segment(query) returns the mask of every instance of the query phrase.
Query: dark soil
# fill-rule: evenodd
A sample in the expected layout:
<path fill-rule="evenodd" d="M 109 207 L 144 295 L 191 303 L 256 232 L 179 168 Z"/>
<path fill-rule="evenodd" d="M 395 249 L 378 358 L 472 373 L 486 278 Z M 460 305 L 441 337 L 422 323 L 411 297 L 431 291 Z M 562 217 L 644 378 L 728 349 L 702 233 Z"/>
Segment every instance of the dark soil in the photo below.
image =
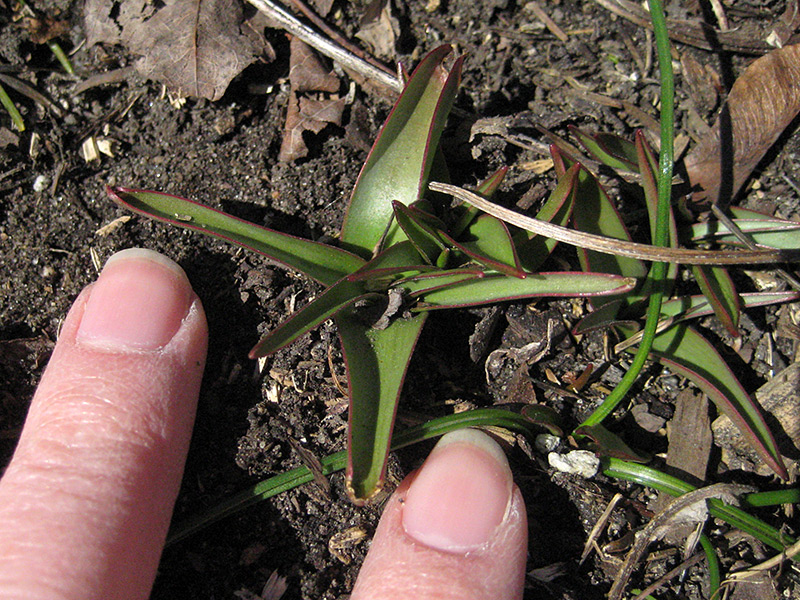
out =
<path fill-rule="evenodd" d="M 176 513 L 177 520 L 210 506 L 268 476 L 302 464 L 292 446 L 298 442 L 320 457 L 343 448 L 347 413 L 328 361 L 341 379 L 343 366 L 334 327 L 329 323 L 268 360 L 262 375 L 246 355 L 260 335 L 319 293 L 319 287 L 254 255 L 212 239 L 136 217 L 103 236 L 98 230 L 124 214 L 104 193 L 106 184 L 153 189 L 188 197 L 282 231 L 316 239 L 337 234 L 347 199 L 370 144 L 392 104 L 390 99 L 358 90 L 341 127 L 330 126 L 308 139 L 310 156 L 290 165 L 277 162 L 288 93 L 288 41 L 281 30 L 268 33 L 278 59 L 246 68 L 217 103 L 189 98 L 181 107 L 170 103 L 160 84 L 135 77 L 73 95 L 73 85 L 91 75 L 130 64 L 133 59 L 115 48 L 82 47 L 81 1 L 43 0 L 34 7 L 71 25 L 59 41 L 72 55 L 78 76 L 65 76 L 46 46 L 34 44 L 5 10 L 0 18 L 0 70 L 32 84 L 63 108 L 63 117 L 12 91 L 26 123 L 25 133 L 12 132 L 7 114 L 0 113 L 0 459 L 10 458 L 33 392 L 66 311 L 81 289 L 97 277 L 96 266 L 123 247 L 144 246 L 170 255 L 186 270 L 210 317 L 211 344 L 194 437 Z M 535 176 L 528 164 L 546 157 L 546 139 L 536 128 L 537 123 L 563 136 L 570 125 L 628 135 L 643 124 L 623 109 L 601 104 L 593 93 L 630 103 L 655 116 L 659 87 L 646 31 L 590 2 L 567 0 L 539 4 L 569 36 L 565 43 L 554 37 L 522 2 L 457 0 L 426 2 L 394 2 L 401 27 L 397 58 L 409 66 L 440 43 L 449 42 L 466 55 L 464 84 L 443 143 L 457 183 L 471 185 L 501 165 L 512 167 L 500 201 L 536 207 L 553 187 L 553 171 Z M 456 311 L 430 319 L 411 365 L 398 422 L 413 423 L 463 407 L 537 399 L 559 410 L 569 431 L 586 416 L 623 372 L 619 362 L 605 363 L 601 333 L 575 339 L 566 332 L 586 306 L 583 302 L 541 301 L 532 306 L 502 305 L 496 330 L 477 362 L 470 358 L 469 338 L 486 311 Z M 242 590 L 258 594 L 274 569 L 289 580 L 286 598 L 342 598 L 349 593 L 380 513 L 380 505 L 357 509 L 345 497 L 342 475 L 333 475 L 330 495 L 311 483 L 212 526 L 166 550 L 152 598 L 234 598 Z M 619 567 L 618 559 L 578 561 L 588 533 L 616 491 L 626 496 L 612 516 L 609 536 L 618 537 L 649 519 L 650 491 L 599 476 L 589 481 L 554 472 L 543 457 L 513 447 L 509 456 L 528 505 L 531 525 L 528 598 L 602 599 Z M 742 201 L 787 218 L 798 214 L 797 138 L 788 133 L 768 156 Z M 753 310 L 745 320 L 746 361 L 732 354 L 750 391 L 794 359 L 794 341 L 782 338 L 766 353 L 767 334 L 775 329 L 776 310 Z M 543 335 L 548 318 L 559 324 L 550 352 L 521 377 L 487 385 L 483 363 L 489 351 Z M 632 401 L 669 420 L 682 380 L 654 365 L 642 378 Z M 678 131 L 697 136 L 699 121 L 712 119 L 718 100 L 715 90 L 692 87 L 678 74 Z M 785 3 L 753 0 L 729 12 L 734 25 L 765 32 Z M 738 73 L 751 57 L 699 50 L 675 43 L 676 58 L 688 56 L 716 71 Z M 664 433 L 647 434 L 621 412 L 613 426 L 633 444 L 655 454 L 667 449 Z M 703 562 L 691 569 L 683 585 L 673 582 L 662 597 L 707 598 L 707 572 Z M 562 382 L 581 373 L 588 364 L 606 365 L 579 396 L 554 393 L 548 375 Z M 349 37 L 357 28 L 364 2 L 336 2 L 330 23 Z M 395 484 L 422 460 L 428 448 L 415 447 L 391 457 L 390 480 Z M 80 155 L 80 143 L 93 133 L 112 139 L 113 154 L 88 163 Z M 674 553 L 637 572 L 630 587 L 642 587 L 680 562 Z M 740 559 L 756 562 L 761 550 L 744 542 L 721 549 L 725 569 Z M 710 480 L 737 478 L 767 487 L 770 479 L 728 472 L 715 453 Z M 470 127 L 482 117 L 503 123 L 507 134 L 479 133 L 470 140 Z M 702 19 L 697 2 L 672 2 L 676 15 Z M 633 229 L 646 217 L 637 207 L 628 211 Z M 792 595 L 793 584 L 785 574 L 774 586 Z M 744 291 L 755 288 L 753 277 L 736 274 Z M 782 515 L 765 512 L 759 516 L 780 527 Z M 715 541 L 725 543 L 725 528 L 715 528 Z M 556 576 L 541 575 L 544 567 L 555 567 Z M 564 249 L 560 260 L 575 261 Z M 704 327 L 721 331 L 711 319 Z"/>

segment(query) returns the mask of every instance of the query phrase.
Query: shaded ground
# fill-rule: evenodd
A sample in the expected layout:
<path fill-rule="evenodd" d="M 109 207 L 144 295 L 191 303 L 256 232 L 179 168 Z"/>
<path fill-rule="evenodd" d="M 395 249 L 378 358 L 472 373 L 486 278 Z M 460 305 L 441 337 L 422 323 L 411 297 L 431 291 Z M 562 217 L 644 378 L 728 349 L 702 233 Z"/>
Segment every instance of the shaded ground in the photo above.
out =
<path fill-rule="evenodd" d="M 321 456 L 343 448 L 346 414 L 328 362 L 341 378 L 343 367 L 333 326 L 328 324 L 268 361 L 263 378 L 246 355 L 262 331 L 273 327 L 319 290 L 305 279 L 222 243 L 135 217 L 105 235 L 97 231 L 123 214 L 104 194 L 105 184 L 149 188 L 189 197 L 276 229 L 311 238 L 337 234 L 348 194 L 391 102 L 358 89 L 340 127 L 330 126 L 308 139 L 310 156 L 290 165 L 277 162 L 287 98 L 288 41 L 282 31 L 268 31 L 278 59 L 247 68 L 218 102 L 188 99 L 183 105 L 171 104 L 160 85 L 129 75 L 125 80 L 72 95 L 73 84 L 93 74 L 130 64 L 131 58 L 114 48 L 82 47 L 81 4 L 60 0 L 35 6 L 71 25 L 61 42 L 72 51 L 78 77 L 64 76 L 46 46 L 33 44 L 5 12 L 0 19 L 0 55 L 4 68 L 44 92 L 64 109 L 61 118 L 21 95 L 15 95 L 28 128 L 24 133 L 10 132 L 7 114 L 0 117 L 0 457 L 10 457 L 30 398 L 64 314 L 82 287 L 97 277 L 93 256 L 101 263 L 120 248 L 145 245 L 173 257 L 186 270 L 210 317 L 211 345 L 195 433 L 176 515 L 187 516 L 268 475 L 300 464 L 290 439 Z M 535 128 L 536 123 L 563 135 L 568 125 L 627 134 L 644 123 L 608 99 L 623 100 L 655 117 L 658 88 L 646 31 L 592 3 L 566 0 L 541 5 L 568 36 L 561 42 L 522 2 L 454 0 L 440 3 L 400 2 L 395 11 L 400 27 L 397 58 L 408 65 L 444 41 L 466 54 L 464 85 L 443 142 L 457 182 L 470 185 L 502 164 L 512 167 L 500 200 L 535 207 L 553 187 L 553 173 L 535 174 L 531 162 L 546 157 L 546 140 Z M 239 589 L 258 593 L 273 569 L 288 578 L 287 598 L 339 598 L 349 593 L 381 508 L 356 509 L 346 501 L 341 476 L 335 475 L 330 497 L 312 484 L 280 496 L 214 526 L 166 550 L 153 598 L 232 598 Z M 549 371 L 558 382 L 581 373 L 588 364 L 605 365 L 601 334 L 575 339 L 565 332 L 585 308 L 583 302 L 542 302 L 532 307 L 503 305 L 488 350 L 515 343 L 512 335 L 542 336 L 549 318 L 559 325 L 550 353 L 515 384 L 487 386 L 483 362 L 469 358 L 469 337 L 485 312 L 469 311 L 431 318 L 412 364 L 399 420 L 410 423 L 465 407 L 535 397 L 561 411 L 569 427 L 578 423 L 622 374 L 612 362 L 579 397 L 546 391 Z M 649 491 L 605 479 L 583 480 L 553 472 L 544 459 L 513 448 L 510 457 L 531 514 L 530 570 L 558 564 L 562 577 L 531 576 L 529 598 L 600 598 L 606 593 L 619 564 L 596 558 L 577 564 L 586 535 L 615 492 L 628 498 L 613 515 L 610 535 L 619 537 L 648 518 Z M 768 334 L 776 330 L 777 311 L 753 310 L 745 320 L 744 355 L 728 350 L 749 390 L 794 360 L 794 341 L 778 337 L 768 351 Z M 767 159 L 745 201 L 785 217 L 797 216 L 796 140 L 787 134 Z M 716 92 L 678 76 L 678 130 L 692 136 L 717 107 Z M 635 394 L 636 402 L 669 420 L 682 380 L 653 366 Z M 783 9 L 782 2 L 756 2 L 728 16 L 759 36 Z M 741 54 L 721 55 L 676 44 L 677 58 L 689 57 L 728 77 L 749 60 Z M 707 598 L 707 575 L 702 563 L 664 597 Z M 630 442 L 655 454 L 666 450 L 664 434 L 644 432 L 629 418 L 620 421 Z M 80 143 L 93 132 L 112 140 L 113 155 L 88 163 L 80 155 Z M 344 2 L 328 19 L 348 37 L 356 30 L 362 7 Z M 428 448 L 413 448 L 392 458 L 391 475 L 397 481 L 420 462 Z M 757 559 L 759 550 L 729 540 L 724 564 Z M 676 566 L 674 555 L 651 566 L 656 575 Z M 689 1 L 674 5 L 676 15 L 697 16 Z M 768 486 L 769 479 L 738 473 L 736 478 Z M 634 229 L 645 213 L 627 210 Z M 737 275 L 744 289 L 754 289 L 753 278 Z M 710 472 L 726 471 L 715 453 Z M 774 585 L 789 592 L 793 584 L 785 577 Z M 781 515 L 761 514 L 779 527 Z M 725 529 L 717 529 L 717 542 L 725 543 Z"/>

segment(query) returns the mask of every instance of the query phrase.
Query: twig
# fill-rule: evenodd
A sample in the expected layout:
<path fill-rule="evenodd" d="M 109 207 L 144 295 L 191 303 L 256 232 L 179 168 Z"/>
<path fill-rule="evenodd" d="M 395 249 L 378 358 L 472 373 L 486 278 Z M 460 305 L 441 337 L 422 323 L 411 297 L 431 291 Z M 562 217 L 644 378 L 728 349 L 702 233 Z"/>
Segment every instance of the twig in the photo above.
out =
<path fill-rule="evenodd" d="M 771 46 L 756 38 L 749 38 L 741 32 L 731 30 L 727 31 L 714 30 L 704 23 L 693 23 L 669 18 L 668 24 L 669 37 L 673 40 L 706 50 L 722 50 L 733 51 L 750 54 L 763 54 L 771 50 Z M 595 2 L 607 10 L 640 26 L 651 30 L 652 26 L 646 10 L 636 3 L 629 0 L 595 0 Z M 713 40 L 709 40 L 709 29 L 714 33 Z"/>
<path fill-rule="evenodd" d="M 717 23 L 721 31 L 728 31 L 730 28 L 727 18 L 724 11 L 724 8 L 720 0 L 709 0 L 714 14 L 717 20 Z"/>
<path fill-rule="evenodd" d="M 525 8 L 531 11 L 547 28 L 554 35 L 562 42 L 567 42 L 569 38 L 567 34 L 558 26 L 540 6 L 537 2 L 531 1 L 526 3 Z"/>
<path fill-rule="evenodd" d="M 596 542 L 603 528 L 606 524 L 616 506 L 623 497 L 621 493 L 616 493 L 608 504 L 603 513 L 593 527 L 584 546 L 579 565 L 582 565 L 583 563 L 589 555 Z"/>
<path fill-rule="evenodd" d="M 334 42 L 323 36 L 299 20 L 284 8 L 269 0 L 246 0 L 253 6 L 276 22 L 283 28 L 323 54 L 336 61 L 346 68 L 358 73 L 366 78 L 374 80 L 380 84 L 398 93 L 402 91 L 403 85 L 398 77 L 387 72 L 354 55 Z"/>
<path fill-rule="evenodd" d="M 672 262 L 686 264 L 707 265 L 765 264 L 779 262 L 800 261 L 800 250 L 781 250 L 775 249 L 720 251 L 659 247 L 616 239 L 603 236 L 576 231 L 544 221 L 528 217 L 488 201 L 476 194 L 452 185 L 432 181 L 429 185 L 430 190 L 448 194 L 506 222 L 536 234 L 543 235 L 564 243 L 607 254 L 631 257 L 651 261 Z"/>
<path fill-rule="evenodd" d="M 675 499 L 661 512 L 653 518 L 641 532 L 636 535 L 635 542 L 626 559 L 608 595 L 609 600 L 620 600 L 624 593 L 625 588 L 636 566 L 646 551 L 650 543 L 663 536 L 665 529 L 688 512 L 696 512 L 698 504 L 705 508 L 707 500 L 714 498 L 725 501 L 730 504 L 738 495 L 753 490 L 749 487 L 731 484 L 714 484 L 682 495 Z M 699 522 L 699 517 L 691 514 L 690 519 Z M 705 512 L 703 518 L 708 517 Z"/>
<path fill-rule="evenodd" d="M 728 581 L 738 581 L 762 574 L 766 571 L 770 570 L 781 565 L 787 560 L 799 554 L 800 554 L 800 539 L 792 545 L 788 547 L 781 553 L 759 564 L 742 571 L 730 573 L 728 577 Z"/>
<path fill-rule="evenodd" d="M 639 593 L 633 600 L 643 600 L 673 578 L 680 574 L 690 567 L 702 561 L 705 556 L 703 553 L 697 553 L 683 562 L 679 565 L 665 574 Z"/>
<path fill-rule="evenodd" d="M 308 19 L 325 34 L 329 36 L 334 41 L 354 55 L 366 61 L 392 76 L 396 75 L 393 71 L 389 69 L 379 61 L 362 50 L 327 24 L 304 0 L 288 0 Z"/>
<path fill-rule="evenodd" d="M 4 84 L 31 99 L 49 109 L 57 116 L 63 116 L 64 112 L 60 107 L 34 88 L 26 83 L 13 77 L 0 73 L 0 83 Z"/>

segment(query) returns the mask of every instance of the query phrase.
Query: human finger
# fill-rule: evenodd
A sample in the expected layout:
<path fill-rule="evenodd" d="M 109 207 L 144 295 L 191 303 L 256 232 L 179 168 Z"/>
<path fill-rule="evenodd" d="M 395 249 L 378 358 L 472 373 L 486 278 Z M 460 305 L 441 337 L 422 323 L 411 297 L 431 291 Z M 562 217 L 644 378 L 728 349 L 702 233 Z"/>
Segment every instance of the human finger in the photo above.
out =
<path fill-rule="evenodd" d="M 518 488 L 514 484 L 507 460 L 501 448 L 486 433 L 473 429 L 464 429 L 444 435 L 421 468 L 403 481 L 387 504 L 352 594 L 352 600 L 397 600 L 409 598 L 423 598 L 437 600 L 516 600 L 522 598 L 527 548 L 527 523 L 524 503 Z"/>
<path fill-rule="evenodd" d="M 7 599 L 72 599 L 145 598 L 149 595 L 180 482 L 191 433 L 207 347 L 207 328 L 202 306 L 178 264 L 149 250 L 135 249 L 119 252 L 108 261 L 97 281 L 81 293 L 67 316 L 51 358 L 33 400 L 17 449 L 0 483 L 0 597 Z"/>

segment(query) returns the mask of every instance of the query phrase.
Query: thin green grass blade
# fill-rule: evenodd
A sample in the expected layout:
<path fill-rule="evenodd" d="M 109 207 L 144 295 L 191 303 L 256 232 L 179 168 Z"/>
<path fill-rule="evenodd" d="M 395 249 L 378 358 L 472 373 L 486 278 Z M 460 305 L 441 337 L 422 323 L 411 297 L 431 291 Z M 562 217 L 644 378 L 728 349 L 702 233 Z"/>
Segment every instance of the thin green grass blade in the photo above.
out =
<path fill-rule="evenodd" d="M 657 246 L 666 246 L 669 241 L 669 220 L 673 166 L 674 118 L 674 85 L 669 38 L 662 6 L 658 0 L 648 0 L 656 43 L 659 67 L 661 88 L 661 131 L 658 178 L 658 201 L 655 232 L 653 243 Z M 662 262 L 653 262 L 649 275 L 652 285 L 649 297 L 648 309 L 642 339 L 629 369 L 611 393 L 582 425 L 593 425 L 601 423 L 618 405 L 624 398 L 637 378 L 646 361 L 657 330 L 668 270 L 667 265 Z"/>
<path fill-rule="evenodd" d="M 443 435 L 449 432 L 466 427 L 499 427 L 524 435 L 532 442 L 540 427 L 544 427 L 556 436 L 562 433 L 556 422 L 559 416 L 547 407 L 528 405 L 515 405 L 509 410 L 498 408 L 483 408 L 432 419 L 422 424 L 394 433 L 390 449 L 395 450 Z M 170 531 L 166 544 L 168 546 L 180 541 L 210 525 L 235 514 L 264 500 L 312 481 L 314 477 L 308 467 L 300 467 L 271 477 L 226 499 L 207 510 L 194 515 L 174 526 Z M 347 451 L 341 451 L 321 458 L 322 474 L 326 476 L 347 467 Z"/>
<path fill-rule="evenodd" d="M 4 88 L 0 83 L 0 103 L 7 111 L 15 128 L 21 132 L 25 131 L 25 123 L 17 107 Z"/>
<path fill-rule="evenodd" d="M 601 469 L 604 475 L 618 479 L 629 481 L 655 489 L 674 496 L 678 496 L 698 489 L 688 483 L 647 466 L 628 462 L 613 458 L 601 458 Z M 739 529 L 755 537 L 764 543 L 781 552 L 785 550 L 795 542 L 791 537 L 741 509 L 723 503 L 716 499 L 708 500 L 709 512 L 714 516 Z M 800 556 L 794 556 L 792 560 L 800 564 Z M 745 495 L 743 499 L 746 502 L 749 495 Z"/>
<path fill-rule="evenodd" d="M 108 186 L 107 193 L 119 205 L 136 213 L 183 228 L 195 231 L 230 242 L 265 255 L 283 265 L 300 272 L 325 285 L 331 286 L 345 276 L 359 269 L 367 262 L 356 255 L 339 248 L 299 238 L 262 227 L 193 201 L 165 193 Z"/>

